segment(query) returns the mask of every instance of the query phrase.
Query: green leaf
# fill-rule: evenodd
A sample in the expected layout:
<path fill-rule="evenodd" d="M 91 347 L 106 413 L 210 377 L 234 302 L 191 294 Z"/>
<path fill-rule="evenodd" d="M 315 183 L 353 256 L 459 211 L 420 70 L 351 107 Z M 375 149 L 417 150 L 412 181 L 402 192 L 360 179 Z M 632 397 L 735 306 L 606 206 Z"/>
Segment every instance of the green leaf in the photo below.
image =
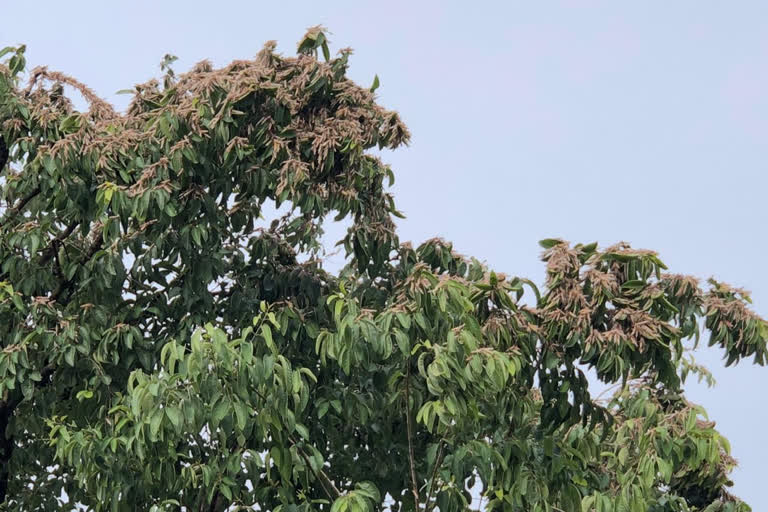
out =
<path fill-rule="evenodd" d="M 249 413 L 247 406 L 243 402 L 235 401 L 234 406 L 236 416 L 237 426 L 240 431 L 245 429 Z"/>
<path fill-rule="evenodd" d="M 4 56 L 9 53 L 16 52 L 18 48 L 10 46 L 7 46 L 0 50 L 0 59 Z"/>
<path fill-rule="evenodd" d="M 222 397 L 216 404 L 213 409 L 212 413 L 212 417 L 213 423 L 217 425 L 226 417 L 229 412 L 229 405 L 226 400 Z"/>
<path fill-rule="evenodd" d="M 272 333 L 271 329 L 268 324 L 264 323 L 261 326 L 261 332 L 264 339 L 268 348 L 274 353 L 276 353 L 276 348 L 273 340 Z"/>
<path fill-rule="evenodd" d="M 164 409 L 156 408 L 150 417 L 149 427 L 150 425 L 150 439 L 154 440 L 157 439 L 162 420 L 164 416 Z"/>
<path fill-rule="evenodd" d="M 543 248 L 545 249 L 549 249 L 556 246 L 564 243 L 562 240 L 558 239 L 548 238 L 550 239 L 544 239 L 539 241 L 539 245 Z"/>
<path fill-rule="evenodd" d="M 309 440 L 309 432 L 307 428 L 303 425 L 299 423 L 296 423 L 295 428 L 296 430 L 299 434 L 301 438 L 305 440 Z"/>
<path fill-rule="evenodd" d="M 355 483 L 355 488 L 361 495 L 371 499 L 374 503 L 379 504 L 381 500 L 381 496 L 379 490 L 373 482 L 367 481 Z"/>
<path fill-rule="evenodd" d="M 628 455 L 628 450 L 626 446 L 622 446 L 618 454 L 618 460 L 619 462 L 622 466 L 626 464 L 627 459 Z"/>
<path fill-rule="evenodd" d="M 178 431 L 181 426 L 182 426 L 183 422 L 183 417 L 181 412 L 179 408 L 173 406 L 169 406 L 164 409 L 166 414 L 176 430 Z"/>
<path fill-rule="evenodd" d="M 378 89 L 380 85 L 380 81 L 378 75 L 375 75 L 373 82 L 370 88 L 370 92 L 374 92 Z"/>
<path fill-rule="evenodd" d="M 93 392 L 90 390 L 82 390 L 77 393 L 76 398 L 79 401 L 81 401 L 93 398 Z"/>

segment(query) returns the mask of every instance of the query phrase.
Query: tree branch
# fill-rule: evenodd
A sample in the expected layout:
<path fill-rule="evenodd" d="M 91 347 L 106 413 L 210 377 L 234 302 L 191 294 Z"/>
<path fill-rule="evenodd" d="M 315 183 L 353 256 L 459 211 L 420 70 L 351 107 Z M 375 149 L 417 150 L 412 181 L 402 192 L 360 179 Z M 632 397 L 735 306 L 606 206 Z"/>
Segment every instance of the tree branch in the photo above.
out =
<path fill-rule="evenodd" d="M 420 503 L 417 478 L 415 470 L 415 460 L 413 442 L 413 435 L 410 414 L 410 365 L 411 359 L 409 355 L 407 362 L 405 386 L 405 403 L 406 425 L 409 454 L 409 463 L 412 488 L 412 492 L 415 502 L 415 510 L 420 510 Z"/>
<path fill-rule="evenodd" d="M 334 500 L 340 497 L 341 493 L 322 469 L 314 470 L 308 456 L 297 443 L 293 437 L 289 435 L 289 440 L 299 453 L 304 460 L 310 470 L 320 482 L 328 497 Z"/>
<path fill-rule="evenodd" d="M 75 221 L 68 225 L 66 229 L 60 233 L 52 240 L 50 245 L 45 249 L 40 261 L 41 266 L 46 264 L 55 254 L 58 250 L 60 245 L 76 228 L 79 224 L 79 221 Z"/>
<path fill-rule="evenodd" d="M 27 204 L 30 201 L 42 191 L 38 185 L 30 194 L 20 200 L 16 205 L 12 207 L 6 212 L 5 216 L 6 222 L 0 222 L 0 228 L 4 226 L 8 219 L 10 221 L 10 217 L 14 216 L 20 212 Z"/>
<path fill-rule="evenodd" d="M 7 495 L 10 473 L 9 469 L 10 463 L 15 447 L 15 441 L 13 436 L 8 436 L 7 429 L 11 419 L 17 407 L 23 400 L 17 395 L 13 397 L 8 397 L 0 403 L 0 504 L 5 503 Z M 50 382 L 55 369 L 52 365 L 48 365 L 42 369 L 41 374 L 40 387 L 47 386 Z"/>
<path fill-rule="evenodd" d="M 435 507 L 430 504 L 433 494 L 438 470 L 442 463 L 442 459 L 444 451 L 445 443 L 443 440 L 441 440 L 439 446 L 438 452 L 435 461 L 433 470 L 428 489 L 428 493 L 425 504 L 425 512 L 429 512 Z"/>
<path fill-rule="evenodd" d="M 221 496 L 220 492 L 217 489 L 214 493 L 213 497 L 208 509 L 209 512 L 215 512 L 218 510 L 219 506 L 219 500 Z"/>
<path fill-rule="evenodd" d="M 0 172 L 1 172 L 8 160 L 9 156 L 9 151 L 6 143 L 3 136 L 0 134 Z"/>
<path fill-rule="evenodd" d="M 91 245 L 85 257 L 80 260 L 79 265 L 81 266 L 87 263 L 93 256 L 103 245 L 103 239 L 101 235 L 94 230 L 95 239 Z M 65 281 L 62 281 L 57 288 L 52 294 L 50 298 L 53 301 L 57 301 L 61 294 L 68 289 L 74 284 L 74 275 L 73 278 Z"/>

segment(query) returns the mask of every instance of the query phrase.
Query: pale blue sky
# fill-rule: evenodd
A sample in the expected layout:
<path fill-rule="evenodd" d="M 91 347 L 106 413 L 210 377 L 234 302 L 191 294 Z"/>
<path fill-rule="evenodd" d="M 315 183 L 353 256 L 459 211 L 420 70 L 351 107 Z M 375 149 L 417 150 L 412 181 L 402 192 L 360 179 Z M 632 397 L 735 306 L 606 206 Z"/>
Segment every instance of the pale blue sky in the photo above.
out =
<path fill-rule="evenodd" d="M 436 235 L 452 240 L 459 251 L 483 259 L 500 271 L 543 280 L 537 240 L 547 237 L 608 244 L 624 239 L 635 246 L 657 250 L 673 271 L 721 279 L 752 290 L 757 312 L 768 317 L 768 274 L 765 270 L 768 172 L 766 167 L 768 124 L 768 3 L 704 1 L 586 2 L 416 2 L 100 1 L 0 1 L 0 45 L 26 42 L 31 65 L 44 64 L 75 76 L 121 107 L 126 99 L 113 93 L 159 73 L 158 62 L 167 51 L 181 57 L 175 68 L 180 71 L 206 57 L 218 65 L 255 55 L 266 40 L 277 39 L 280 51 L 290 55 L 307 27 L 321 23 L 331 30 L 332 48 L 354 47 L 350 76 L 366 86 L 379 74 L 381 104 L 399 111 L 414 134 L 411 147 L 383 155 L 396 171 L 395 195 L 408 218 L 400 223 L 400 237 L 418 242 Z M 768 449 L 761 431 L 768 420 L 768 370 L 746 364 L 724 370 L 717 352 L 704 350 L 699 359 L 711 366 L 720 384 L 713 390 L 689 385 L 689 397 L 704 405 L 730 440 L 741 467 L 735 474 L 735 491 L 758 511 L 768 509 L 768 496 L 763 485 Z"/>

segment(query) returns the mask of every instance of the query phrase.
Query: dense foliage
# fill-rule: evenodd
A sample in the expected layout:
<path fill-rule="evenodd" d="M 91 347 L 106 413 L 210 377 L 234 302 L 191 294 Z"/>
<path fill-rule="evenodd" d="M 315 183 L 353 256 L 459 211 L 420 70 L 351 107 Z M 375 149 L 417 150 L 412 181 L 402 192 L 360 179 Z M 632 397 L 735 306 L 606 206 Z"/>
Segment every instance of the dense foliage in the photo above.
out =
<path fill-rule="evenodd" d="M 282 57 L 269 42 L 256 58 L 215 69 L 205 61 L 178 77 L 165 58 L 162 79 L 135 86 L 128 111 L 120 114 L 73 78 L 40 67 L 27 72 L 23 47 L 3 49 L 0 70 L 0 190 L 5 204 L 0 209 L 0 432 L 0 499 L 8 510 L 70 510 L 75 502 L 95 511 L 257 509 L 280 511 L 458 510 L 559 511 L 746 511 L 750 509 L 727 492 L 734 463 L 726 440 L 681 391 L 686 374 L 701 371 L 687 354 L 699 338 L 700 319 L 730 364 L 746 358 L 765 364 L 768 324 L 749 310 L 747 293 L 713 281 L 705 291 L 693 278 L 668 273 L 656 254 L 620 244 L 609 248 L 543 240 L 546 282 L 541 292 L 530 280 L 497 274 L 436 238 L 416 248 L 399 242 L 392 217 L 401 216 L 386 190 L 394 175 L 369 149 L 398 147 L 410 137 L 398 115 L 375 104 L 374 87 L 359 87 L 346 78 L 349 50 L 331 59 L 325 34 L 314 28 L 300 41 L 298 57 Z M 322 225 L 328 216 L 351 221 L 343 244 L 349 264 L 334 275 L 323 268 Z M 605 400 L 591 396 L 588 374 L 613 386 Z M 88 110 L 78 112 L 69 98 L 75 90 L 88 102 Z"/>

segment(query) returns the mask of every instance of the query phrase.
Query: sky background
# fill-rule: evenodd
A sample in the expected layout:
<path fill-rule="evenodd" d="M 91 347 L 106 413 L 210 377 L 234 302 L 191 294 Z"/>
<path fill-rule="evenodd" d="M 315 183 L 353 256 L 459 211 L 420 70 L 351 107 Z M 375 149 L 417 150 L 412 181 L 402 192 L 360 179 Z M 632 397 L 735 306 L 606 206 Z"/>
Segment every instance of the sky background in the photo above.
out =
<path fill-rule="evenodd" d="M 234 59 L 252 58 L 267 40 L 278 40 L 278 51 L 291 55 L 306 28 L 320 23 L 328 27 L 333 50 L 354 47 L 349 76 L 364 86 L 378 73 L 380 104 L 400 112 L 413 134 L 410 147 L 382 155 L 396 173 L 395 198 L 408 219 L 399 222 L 400 238 L 417 243 L 437 235 L 452 241 L 459 252 L 482 259 L 498 271 L 544 280 L 538 240 L 549 237 L 607 245 L 623 240 L 636 247 L 656 250 L 672 271 L 707 278 L 711 276 L 752 290 L 756 312 L 768 317 L 768 274 L 765 270 L 768 173 L 766 167 L 768 124 L 768 3 L 755 1 L 535 2 L 385 2 L 137 1 L 127 2 L 38 0 L 33 3 L 0 0 L 0 45 L 27 43 L 29 65 L 45 65 L 76 77 L 121 108 L 127 99 L 114 93 L 161 73 L 158 66 L 164 53 L 178 54 L 177 73 L 208 57 L 219 67 Z M 768 510 L 768 495 L 764 487 L 768 449 L 763 432 L 768 416 L 768 370 L 745 363 L 726 370 L 717 351 L 704 349 L 696 357 L 711 368 L 719 383 L 714 389 L 687 385 L 689 399 L 704 405 L 730 442 L 741 467 L 734 472 L 735 491 L 757 511 Z"/>

